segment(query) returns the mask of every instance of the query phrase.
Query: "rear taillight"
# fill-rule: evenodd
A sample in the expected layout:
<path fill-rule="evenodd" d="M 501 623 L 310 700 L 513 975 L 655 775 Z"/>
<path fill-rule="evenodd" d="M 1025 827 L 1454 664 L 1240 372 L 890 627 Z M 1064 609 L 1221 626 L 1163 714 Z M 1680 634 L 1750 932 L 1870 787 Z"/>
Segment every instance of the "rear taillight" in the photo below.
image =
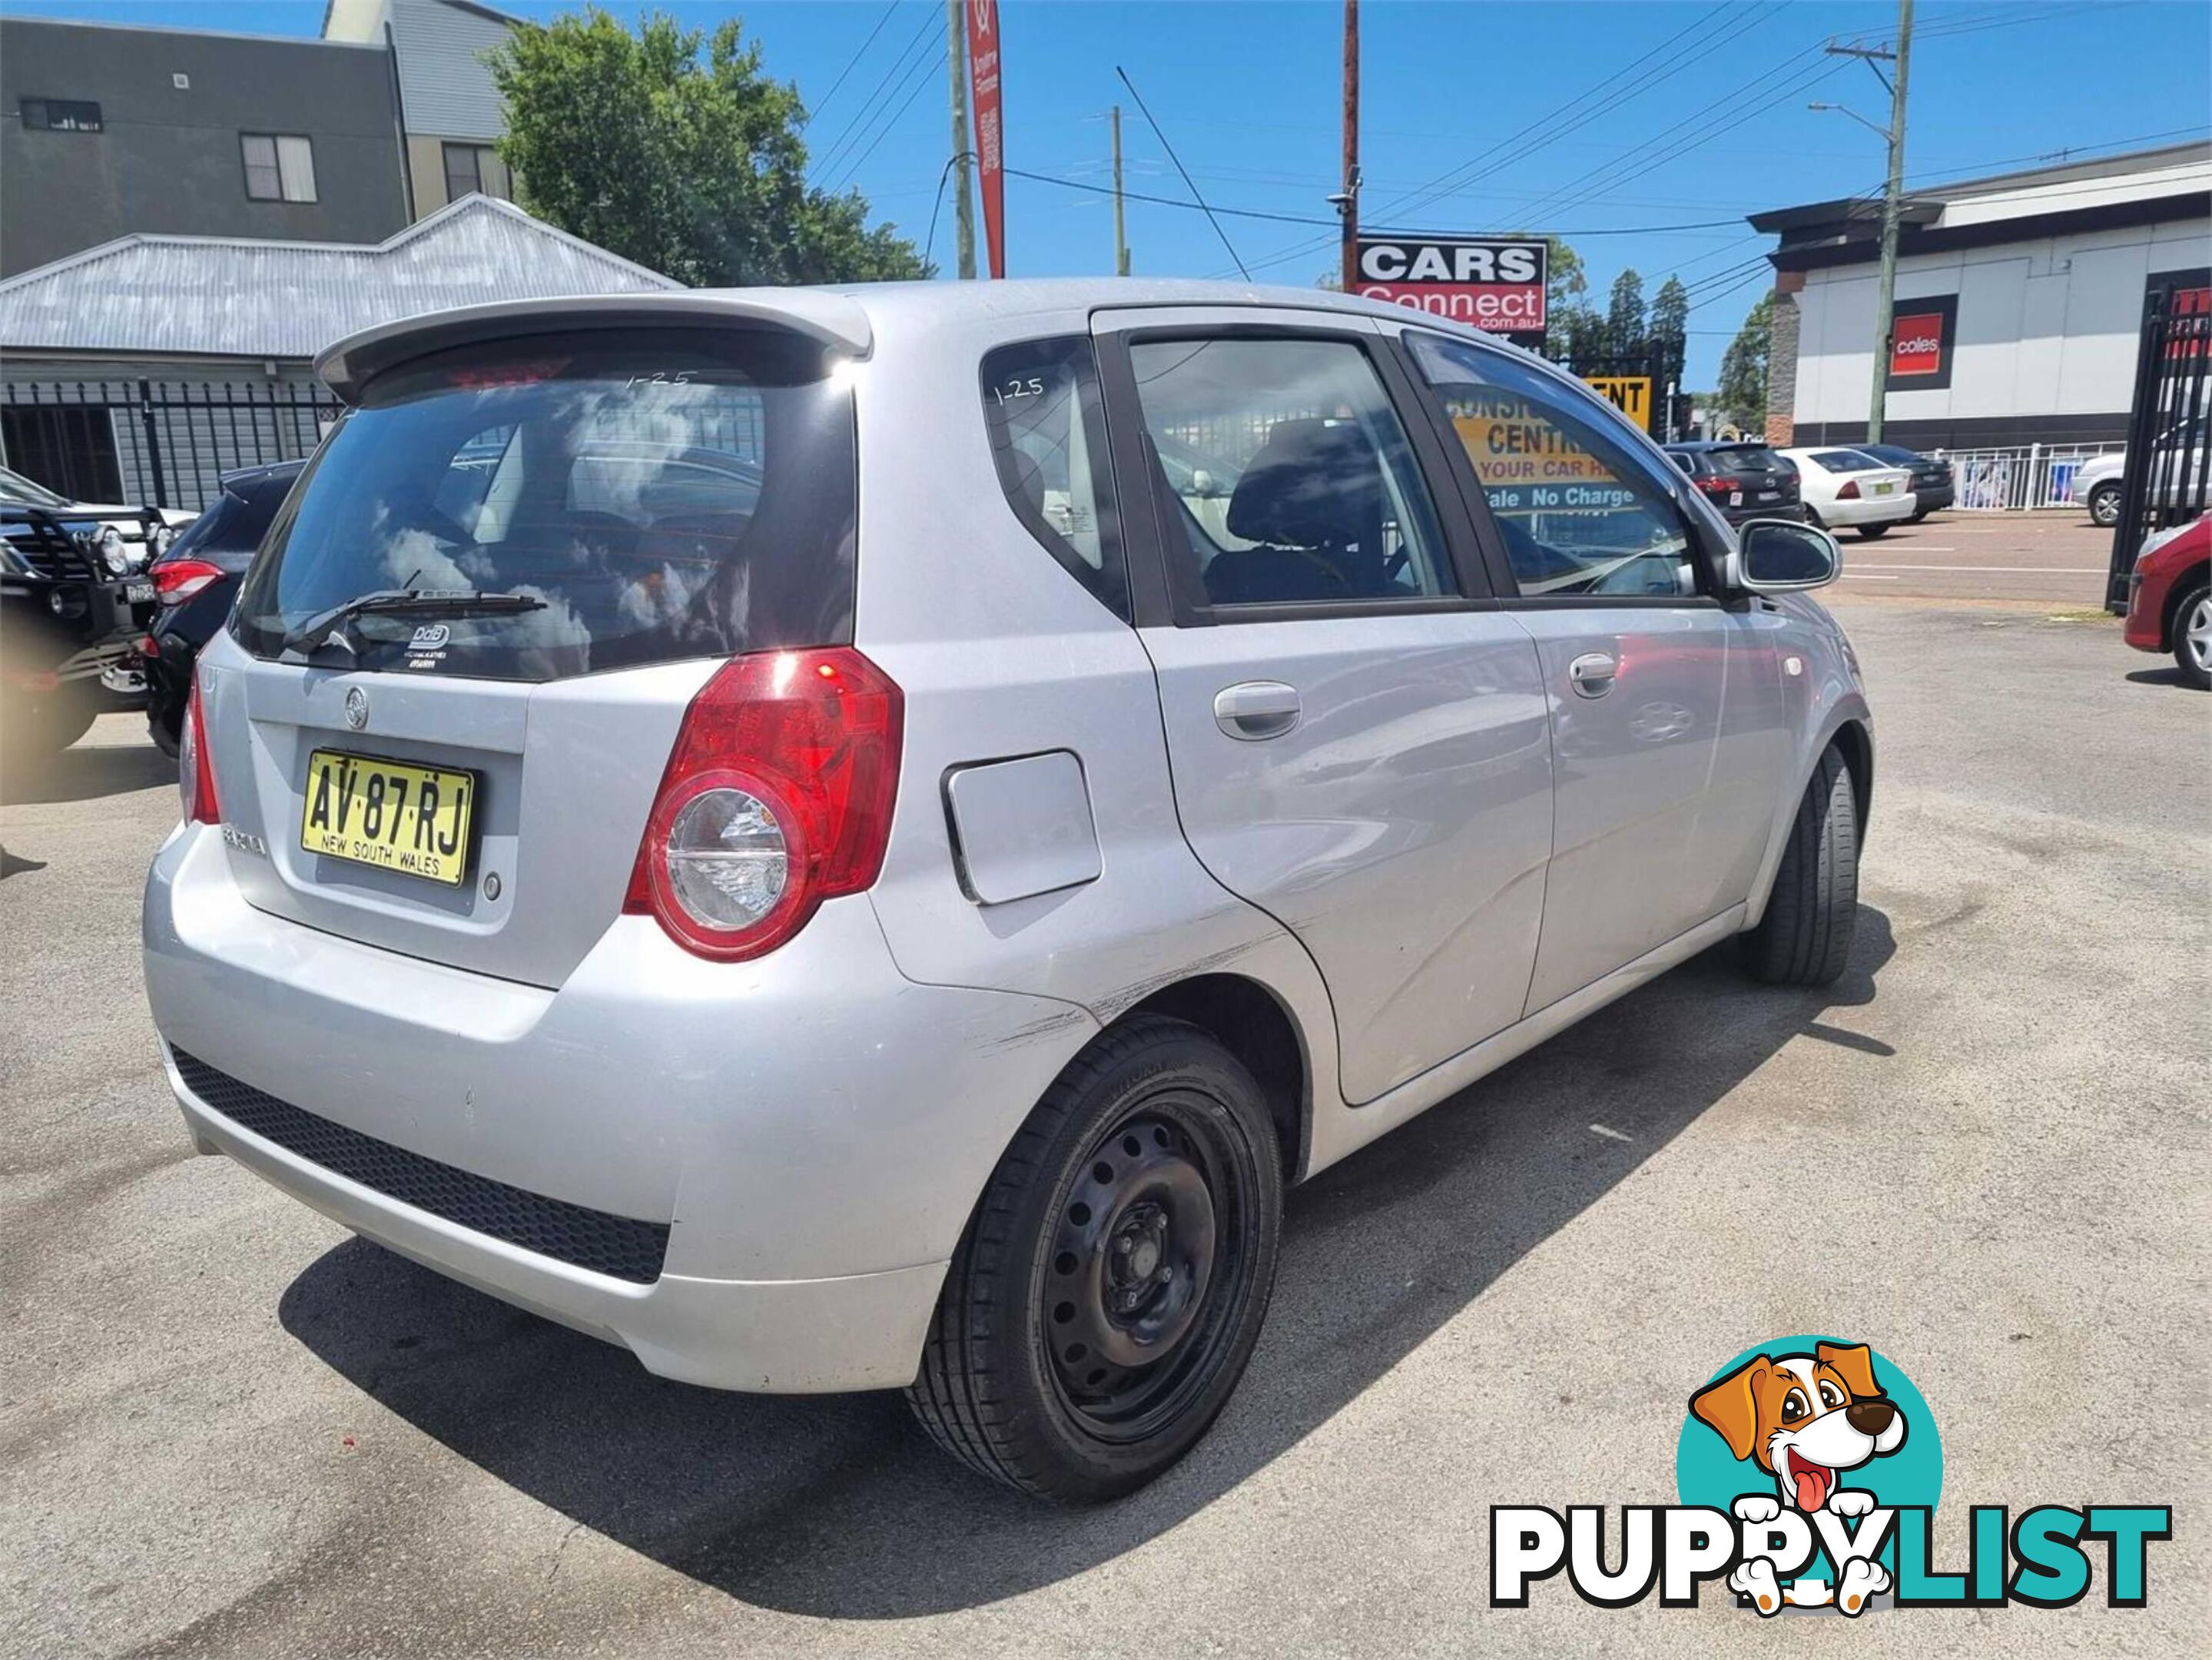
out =
<path fill-rule="evenodd" d="M 746 655 L 732 660 L 696 695 L 683 721 L 640 847 L 623 909 L 652 915 L 678 944 L 701 956 L 724 961 L 746 960 L 772 951 L 801 929 L 823 899 L 867 889 L 881 870 L 895 801 L 902 728 L 902 694 L 884 672 L 854 649 L 840 648 Z"/>
<path fill-rule="evenodd" d="M 1837 500 L 1859 500 L 1861 494 L 1858 483 L 1856 479 L 1846 479 L 1837 491 Z"/>
<path fill-rule="evenodd" d="M 203 560 L 184 557 L 155 563 L 147 572 L 155 586 L 157 601 L 165 607 L 182 605 L 226 574 L 220 567 Z"/>
<path fill-rule="evenodd" d="M 205 728 L 200 678 L 196 668 L 179 736 L 179 768 L 182 816 L 185 823 L 220 824 L 221 815 Z"/>
<path fill-rule="evenodd" d="M 1698 488 L 1708 494 L 1724 496 L 1744 488 L 1741 479 L 1733 476 L 1718 476 L 1694 480 Z"/>

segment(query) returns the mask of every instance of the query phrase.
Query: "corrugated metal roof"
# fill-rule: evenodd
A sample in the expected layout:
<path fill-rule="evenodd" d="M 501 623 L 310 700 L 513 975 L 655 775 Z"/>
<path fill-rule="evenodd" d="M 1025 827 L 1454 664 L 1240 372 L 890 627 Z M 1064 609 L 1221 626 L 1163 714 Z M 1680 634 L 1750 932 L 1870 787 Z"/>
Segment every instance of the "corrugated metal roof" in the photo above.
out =
<path fill-rule="evenodd" d="M 447 308 L 499 301 L 658 291 L 683 285 L 544 223 L 505 202 L 470 195 L 374 246 L 157 235 L 129 236 L 0 282 L 0 351 L 33 350 L 299 359 L 364 328 Z"/>

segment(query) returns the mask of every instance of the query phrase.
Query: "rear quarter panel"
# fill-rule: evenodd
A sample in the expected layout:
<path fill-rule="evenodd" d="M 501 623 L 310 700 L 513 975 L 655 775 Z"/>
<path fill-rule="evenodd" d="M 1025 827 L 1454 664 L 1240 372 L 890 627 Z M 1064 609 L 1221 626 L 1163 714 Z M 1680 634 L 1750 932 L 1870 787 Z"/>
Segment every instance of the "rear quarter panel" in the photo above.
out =
<path fill-rule="evenodd" d="M 1001 342 L 1090 331 L 1081 310 L 980 318 L 965 326 L 904 331 L 884 326 L 855 384 L 861 468 L 856 645 L 902 686 L 907 705 L 900 787 L 884 869 L 871 893 L 899 970 L 919 982 L 1039 994 L 1078 1006 L 1103 1025 L 1176 980 L 1206 971 L 1243 974 L 1269 988 L 1304 1031 L 1314 1077 L 1334 1080 L 1337 1057 L 1328 1000 L 1310 958 L 1272 919 L 1220 888 L 1191 853 L 1176 813 L 1153 668 L 1134 630 L 1063 570 L 1013 515 L 993 467 L 978 380 L 982 352 Z M 944 790 L 956 769 L 1059 751 L 1079 759 L 1099 852 L 1097 879 L 1002 903 L 981 903 L 962 889 Z M 1037 1036 L 1071 1056 L 1091 1035 L 1085 1025 Z M 1012 1104 L 1007 1136 L 1033 1103 Z"/>

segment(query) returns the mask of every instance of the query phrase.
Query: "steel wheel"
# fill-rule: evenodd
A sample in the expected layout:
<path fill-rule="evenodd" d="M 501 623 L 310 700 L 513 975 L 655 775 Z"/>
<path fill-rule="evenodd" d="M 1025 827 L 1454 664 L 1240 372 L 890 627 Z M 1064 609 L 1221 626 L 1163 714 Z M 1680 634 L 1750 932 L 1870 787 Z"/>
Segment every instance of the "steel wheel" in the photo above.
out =
<path fill-rule="evenodd" d="M 1065 1067 L 1003 1156 L 953 1259 L 909 1402 L 924 1426 L 945 1450 L 985 1475 L 1046 1498 L 1088 1503 L 1127 1493 L 1165 1469 L 1197 1442 L 1236 1386 L 1255 1341 L 1272 1286 L 1280 1219 L 1281 1154 L 1267 1099 L 1244 1066 L 1209 1034 L 1174 1018 L 1144 1014 L 1103 1032 Z"/>
<path fill-rule="evenodd" d="M 1147 1104 L 1097 1139 L 1057 1220 L 1046 1292 L 1051 1302 L 1047 1338 L 1056 1389 L 1091 1433 L 1112 1441 L 1141 1440 L 1173 1418 L 1209 1370 L 1206 1359 L 1224 1330 L 1221 1310 L 1237 1300 L 1236 1280 L 1250 1259 L 1251 1204 L 1232 1190 L 1216 1197 L 1216 1183 L 1235 1183 L 1219 1149 L 1208 1150 L 1213 1127 L 1200 1104 L 1170 1096 Z"/>

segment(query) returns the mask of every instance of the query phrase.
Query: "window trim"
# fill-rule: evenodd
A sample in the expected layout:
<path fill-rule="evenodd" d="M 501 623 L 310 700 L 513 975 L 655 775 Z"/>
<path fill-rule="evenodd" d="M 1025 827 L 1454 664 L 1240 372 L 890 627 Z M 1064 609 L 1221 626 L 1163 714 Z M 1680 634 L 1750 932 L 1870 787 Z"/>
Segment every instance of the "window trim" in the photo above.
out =
<path fill-rule="evenodd" d="M 53 132 L 80 135 L 105 132 L 104 112 L 99 100 L 26 96 L 18 100 L 19 125 L 25 131 Z M 90 125 L 56 125 L 51 113 L 56 106 L 91 112 Z M 35 107 L 40 112 L 40 119 L 34 123 L 28 113 Z"/>
<path fill-rule="evenodd" d="M 315 172 L 313 135 L 241 130 L 239 134 L 242 184 L 247 201 L 298 206 L 319 204 L 319 179 Z M 295 138 L 307 147 L 311 193 L 301 198 L 285 195 L 283 141 Z M 256 194 L 252 187 L 252 164 L 246 161 L 245 146 L 250 139 L 266 139 L 271 146 L 271 162 L 276 175 L 277 193 L 272 196 Z"/>
<path fill-rule="evenodd" d="M 1312 323 L 1292 319 L 1152 325 L 1112 329 L 1097 337 L 1108 422 L 1122 499 L 1149 503 L 1149 512 L 1125 514 L 1138 626 L 1198 627 L 1291 621 L 1318 621 L 1492 610 L 1499 605 L 1476 530 L 1455 489 L 1446 489 L 1449 459 L 1440 453 L 1422 398 L 1388 335 L 1317 313 Z M 1450 593 L 1219 605 L 1206 598 L 1194 562 L 1176 551 L 1184 544 L 1144 417 L 1131 354 L 1135 344 L 1213 339 L 1283 340 L 1350 344 L 1361 352 L 1375 372 L 1387 404 L 1399 420 L 1442 536 L 1442 571 L 1457 587 Z"/>
<path fill-rule="evenodd" d="M 454 150 L 461 151 L 469 158 L 476 182 L 472 187 L 473 192 L 492 198 L 493 193 L 486 186 L 483 175 L 484 158 L 488 155 L 496 157 L 496 146 L 472 140 L 441 140 L 441 158 L 448 203 L 460 199 L 453 191 L 453 173 L 451 159 Z"/>
<path fill-rule="evenodd" d="M 1121 471 L 1115 458 L 1098 343 L 1088 332 L 1063 331 L 994 342 L 981 348 L 976 361 L 978 406 L 1001 501 L 1030 537 L 1093 599 L 1125 623 L 1133 621 L 1136 601 L 1121 512 Z M 988 401 L 994 378 L 988 370 L 991 360 L 1005 351 L 1062 346 L 1078 355 L 1075 412 L 1085 423 L 1086 447 L 1089 451 L 1101 564 L 1092 568 L 1060 532 L 1030 508 L 1012 467 L 1013 444 L 1001 440 L 1005 429 L 993 423 Z"/>
<path fill-rule="evenodd" d="M 1517 357 L 1485 343 L 1429 327 L 1411 325 L 1393 333 L 1393 341 L 1419 393 L 1418 403 L 1431 429 L 1447 451 L 1447 465 L 1468 513 L 1476 522 L 1479 540 L 1502 609 L 1525 611 L 1613 608 L 1645 609 L 1723 608 L 1721 552 L 1697 514 L 1686 507 L 1682 493 L 1692 488 L 1664 449 L 1659 453 L 1668 464 L 1662 470 L 1644 460 L 1644 481 L 1672 507 L 1681 524 L 1700 585 L 1697 593 L 1686 595 L 1522 593 L 1487 495 L 1433 385 L 1415 358 L 1408 337 L 1419 332 L 1518 368 L 1523 367 Z M 1607 399 L 1560 371 L 1552 371 L 1569 406 L 1577 390 L 1616 420 L 1621 418 Z M 1633 465 L 1634 448 L 1613 438 L 1599 428 L 1601 440 Z"/>

